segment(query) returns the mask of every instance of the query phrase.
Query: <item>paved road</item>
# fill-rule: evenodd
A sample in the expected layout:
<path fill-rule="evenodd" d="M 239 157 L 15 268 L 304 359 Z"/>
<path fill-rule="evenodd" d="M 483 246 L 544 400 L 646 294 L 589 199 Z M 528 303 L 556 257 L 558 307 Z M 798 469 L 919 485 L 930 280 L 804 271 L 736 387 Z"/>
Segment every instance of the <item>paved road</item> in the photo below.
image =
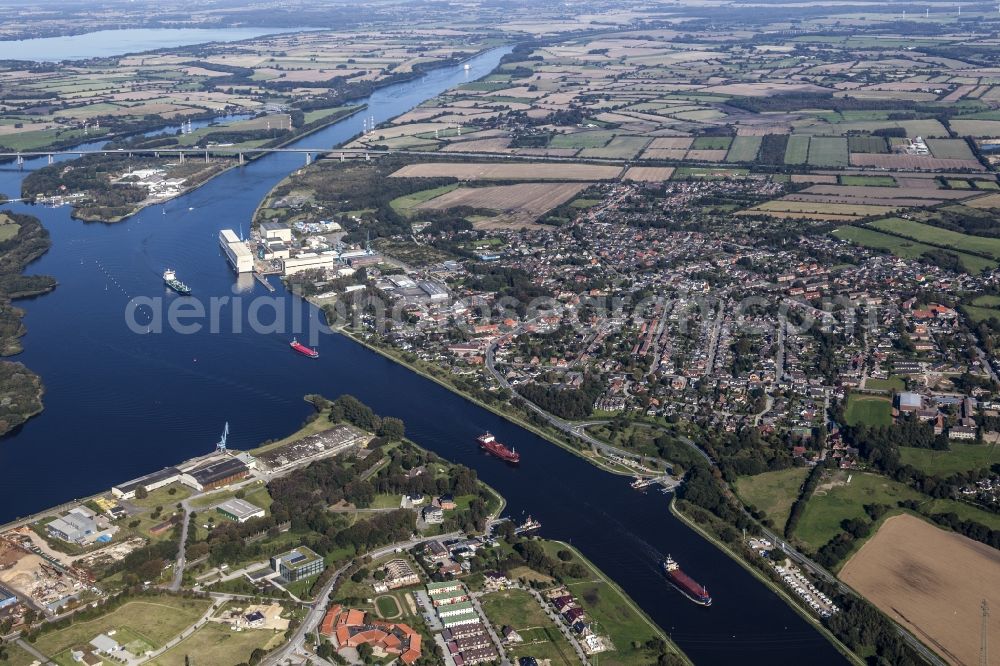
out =
<path fill-rule="evenodd" d="M 36 649 L 31 644 L 24 640 L 19 638 L 15 642 L 21 649 L 27 652 L 44 665 L 55 664 L 50 659 Z"/>
<path fill-rule="evenodd" d="M 182 508 L 184 512 L 177 559 L 175 563 L 173 578 L 168 589 L 175 592 L 180 590 L 186 563 L 185 555 L 191 514 L 191 509 L 186 499 L 182 503 Z"/>

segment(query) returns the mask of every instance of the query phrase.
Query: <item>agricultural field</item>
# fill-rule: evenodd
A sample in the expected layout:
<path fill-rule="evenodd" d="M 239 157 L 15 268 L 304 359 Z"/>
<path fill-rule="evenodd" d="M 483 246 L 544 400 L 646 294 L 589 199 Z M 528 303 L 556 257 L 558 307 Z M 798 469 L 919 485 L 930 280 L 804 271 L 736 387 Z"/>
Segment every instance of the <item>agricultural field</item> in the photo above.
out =
<path fill-rule="evenodd" d="M 1000 239 L 970 235 L 910 220 L 906 220 L 899 218 L 888 218 L 873 222 L 869 225 L 874 229 L 884 231 L 931 245 L 980 254 L 984 254 L 994 258 L 1000 258 Z"/>
<path fill-rule="evenodd" d="M 790 511 L 809 472 L 808 467 L 794 467 L 789 469 L 763 473 L 758 475 L 741 477 L 736 481 L 736 492 L 744 502 L 751 505 L 764 512 L 778 530 L 782 529 L 787 521 Z"/>
<path fill-rule="evenodd" d="M 830 137 L 814 136 L 809 140 L 808 156 L 807 160 L 810 165 L 821 167 L 844 167 L 849 165 L 849 160 L 846 139 L 838 137 Z"/>
<path fill-rule="evenodd" d="M 391 177 L 420 178 L 452 177 L 465 181 L 515 180 L 520 181 L 543 180 L 593 181 L 616 179 L 622 171 L 621 167 L 587 164 L 505 163 L 422 163 L 408 165 L 391 174 Z"/>
<path fill-rule="evenodd" d="M 936 249 L 932 246 L 921 243 L 897 236 L 876 231 L 867 227 L 857 226 L 844 226 L 836 229 L 831 233 L 836 237 L 868 248 L 884 250 L 902 258 L 913 259 Z M 982 257 L 958 252 L 957 254 L 965 270 L 971 273 L 977 273 L 996 267 L 996 263 Z"/>
<path fill-rule="evenodd" d="M 841 175 L 839 179 L 840 184 L 846 186 L 881 187 L 896 187 L 898 182 L 891 176 L 874 176 L 852 175 Z"/>
<path fill-rule="evenodd" d="M 809 155 L 810 137 L 801 135 L 794 135 L 789 138 L 787 145 L 784 161 L 786 165 L 801 165 L 806 163 Z"/>
<path fill-rule="evenodd" d="M 445 193 L 413 206 L 417 210 L 443 210 L 460 207 L 467 207 L 496 211 L 499 215 L 482 225 L 487 227 L 508 226 L 518 227 L 532 223 L 544 213 L 570 200 L 587 187 L 588 183 L 526 183 L 513 185 L 449 188 Z"/>
<path fill-rule="evenodd" d="M 931 644 L 952 663 L 976 663 L 979 659 L 981 617 L 980 606 L 984 599 L 992 607 L 1000 606 L 1000 556 L 988 546 L 942 529 L 910 515 L 898 515 L 886 520 L 875 535 L 843 566 L 839 576 L 897 622 Z M 1000 632 L 1000 618 L 995 613 L 988 619 L 988 631 L 993 634 Z"/>
<path fill-rule="evenodd" d="M 763 138 L 759 136 L 738 136 L 733 141 L 726 156 L 726 162 L 750 162 L 755 160 L 762 144 Z"/>
<path fill-rule="evenodd" d="M 629 168 L 621 178 L 626 181 L 649 182 L 660 182 L 669 180 L 674 172 L 674 167 L 641 167 L 635 166 Z"/>
<path fill-rule="evenodd" d="M 13 120 L 22 126 L 0 133 L 0 145 L 11 150 L 28 150 L 67 145 L 111 133 L 148 129 L 151 117 L 161 124 L 240 113 L 247 114 L 272 113 L 271 122 L 288 127 L 289 114 L 276 114 L 267 106 L 278 98 L 294 115 L 292 129 L 321 121 L 342 110 L 348 89 L 365 93 L 373 83 L 421 68 L 427 68 L 478 51 L 488 43 L 488 38 L 457 30 L 444 34 L 414 36 L 406 30 L 383 30 L 340 32 L 333 31 L 278 35 L 237 42 L 170 48 L 151 53 L 77 61 L 70 66 L 29 70 L 10 60 L 0 67 L 0 77 L 8 97 L 0 120 Z M 180 137 L 182 145 L 192 145 L 208 132 L 202 130 Z M 342 81 L 341 95 L 328 95 L 334 80 Z M 295 113 L 296 106 L 308 102 L 308 111 Z M 250 129 L 257 119 L 249 119 L 239 131 Z"/>

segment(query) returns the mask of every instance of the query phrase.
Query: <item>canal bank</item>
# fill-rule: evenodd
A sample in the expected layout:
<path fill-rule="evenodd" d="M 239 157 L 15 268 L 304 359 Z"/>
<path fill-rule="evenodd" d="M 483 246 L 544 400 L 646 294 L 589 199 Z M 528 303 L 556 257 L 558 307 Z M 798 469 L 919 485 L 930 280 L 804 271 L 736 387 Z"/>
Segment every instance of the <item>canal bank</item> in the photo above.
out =
<path fill-rule="evenodd" d="M 281 285 L 272 296 L 253 281 L 234 277 L 218 247 L 217 233 L 248 219 L 259 202 L 289 171 L 302 167 L 301 157 L 275 154 L 222 174 L 204 186 L 165 205 L 147 209 L 116 226 L 72 222 L 66 210 L 13 204 L 11 209 L 38 215 L 52 235 L 53 248 L 28 271 L 54 275 L 61 287 L 45 297 L 23 302 L 28 332 L 20 359 L 41 376 L 47 387 L 45 411 L 0 443 L 0 468 L 7 472 L 0 490 L 0 520 L 5 521 L 211 451 L 225 420 L 231 423 L 230 446 L 244 450 L 288 433 L 312 412 L 301 396 L 353 394 L 379 413 L 404 419 L 411 439 L 453 461 L 476 469 L 480 477 L 507 499 L 509 516 L 530 513 L 544 524 L 543 536 L 571 543 L 615 581 L 698 664 L 775 661 L 821 665 L 844 663 L 826 639 L 759 581 L 670 514 L 664 495 L 633 491 L 625 478 L 608 474 L 562 448 L 345 337 L 322 336 L 319 359 L 305 359 L 289 352 L 288 340 L 317 323 L 320 312 L 292 298 Z M 173 267 L 200 299 L 228 299 L 220 326 L 146 334 L 128 329 L 125 312 L 132 298 L 145 297 L 167 310 L 178 299 L 163 289 L 163 267 Z M 505 49 L 472 59 L 468 74 L 460 67 L 432 72 L 421 79 L 379 90 L 367 101 L 377 123 L 392 118 L 446 89 L 490 73 Z M 694 606 L 663 581 L 658 562 L 668 552 L 679 558 L 692 575 L 713 589 L 716 601 L 709 610 Z M 487 429 L 522 453 L 522 464 L 513 467 L 479 451 L 475 438 Z M 350 119 L 327 128 L 301 144 L 335 145 L 358 133 Z M 260 304 L 275 324 L 257 332 L 231 325 Z M 17 192 L 21 175 L 14 167 L 0 170 L 0 191 Z M 67 344 L 66 323 L 73 322 L 72 344 Z M 24 165 L 27 170 L 45 164 L 44 158 Z"/>

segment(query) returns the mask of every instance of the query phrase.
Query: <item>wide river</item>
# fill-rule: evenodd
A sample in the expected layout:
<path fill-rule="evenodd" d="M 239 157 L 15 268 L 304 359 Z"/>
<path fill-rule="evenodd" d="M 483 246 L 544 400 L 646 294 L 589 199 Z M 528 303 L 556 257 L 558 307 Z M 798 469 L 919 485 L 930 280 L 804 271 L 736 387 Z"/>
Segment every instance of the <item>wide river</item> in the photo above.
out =
<path fill-rule="evenodd" d="M 220 28 L 161 28 L 114 30 L 104 30 L 68 36 L 34 38 L 21 40 L 0 41 L 0 59 L 27 60 L 53 62 L 115 56 L 158 49 L 214 42 L 230 42 L 248 39 L 264 35 L 293 32 L 295 28 L 239 27 Z"/>
<path fill-rule="evenodd" d="M 12 205 L 13 209 L 38 215 L 52 234 L 53 247 L 28 271 L 56 276 L 60 285 L 52 294 L 23 302 L 28 330 L 20 360 L 40 374 L 46 384 L 45 411 L 0 443 L 0 523 L 78 497 L 211 450 L 227 420 L 231 427 L 230 447 L 247 449 L 295 430 L 312 410 L 301 398 L 306 394 L 353 394 L 382 414 L 402 417 L 413 440 L 447 458 L 471 466 L 509 501 L 508 513 L 516 518 L 526 512 L 543 522 L 543 535 L 571 542 L 612 577 L 700 664 L 809 663 L 816 666 L 844 662 L 834 647 L 763 584 L 668 513 L 668 496 L 631 490 L 627 479 L 603 472 L 583 460 L 345 338 L 330 334 L 319 339 L 320 359 L 308 360 L 289 351 L 290 333 L 235 333 L 225 324 L 219 332 L 136 334 L 124 322 L 128 299 L 143 296 L 175 300 L 164 289 L 160 274 L 169 266 L 203 298 L 241 295 L 237 310 L 245 314 L 252 299 L 271 296 L 254 281 L 237 280 L 221 254 L 216 239 L 220 228 L 245 228 L 258 202 L 280 179 L 303 165 L 303 155 L 274 154 L 222 175 L 196 191 L 116 225 L 87 224 L 70 219 L 68 210 Z M 505 51 L 495 50 L 473 59 L 467 72 L 460 65 L 378 91 L 367 101 L 377 122 L 392 118 L 450 87 L 488 74 Z M 672 589 L 658 571 L 658 561 L 669 552 L 714 595 L 711 608 L 696 607 Z M 516 469 L 478 451 L 474 437 L 488 429 L 522 453 L 522 463 Z M 361 131 L 361 115 L 299 140 L 300 147 L 331 147 Z M 304 327 L 319 314 L 277 287 L 286 325 Z M 18 194 L 22 175 L 13 164 L 0 170 L 0 192 Z M 28 170 L 45 164 L 40 160 L 26 164 Z"/>

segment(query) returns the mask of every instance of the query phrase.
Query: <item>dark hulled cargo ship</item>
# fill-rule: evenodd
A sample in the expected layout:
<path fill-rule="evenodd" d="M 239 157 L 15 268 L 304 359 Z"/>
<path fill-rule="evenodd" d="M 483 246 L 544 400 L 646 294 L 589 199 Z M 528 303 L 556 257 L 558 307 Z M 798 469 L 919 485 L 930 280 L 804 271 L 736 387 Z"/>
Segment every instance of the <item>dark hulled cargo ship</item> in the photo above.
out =
<path fill-rule="evenodd" d="M 706 607 L 712 605 L 712 598 L 708 593 L 706 588 L 695 581 L 682 571 L 677 563 L 669 555 L 662 563 L 663 570 L 668 580 L 674 587 L 688 598 L 695 603 Z"/>
<path fill-rule="evenodd" d="M 518 463 L 520 459 L 520 455 L 512 449 L 497 441 L 491 433 L 487 432 L 477 438 L 481 448 L 491 454 L 509 463 Z"/>

